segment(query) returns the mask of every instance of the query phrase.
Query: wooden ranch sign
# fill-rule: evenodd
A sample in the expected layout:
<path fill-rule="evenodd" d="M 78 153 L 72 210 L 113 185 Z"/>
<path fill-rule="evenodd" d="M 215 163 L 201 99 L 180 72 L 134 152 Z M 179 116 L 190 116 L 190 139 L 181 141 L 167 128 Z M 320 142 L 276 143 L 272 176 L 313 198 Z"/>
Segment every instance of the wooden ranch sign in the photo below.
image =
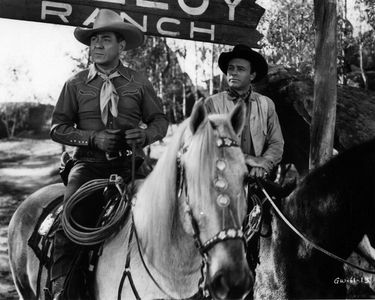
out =
<path fill-rule="evenodd" d="M 233 45 L 239 43 L 245 43 L 252 47 L 259 47 L 257 43 L 262 35 L 255 29 L 264 12 L 263 8 L 255 4 L 255 0 L 159 0 L 155 1 L 145 0 L 66 0 L 52 1 L 30 0 L 0 0 L 0 17 L 14 19 L 87 27 L 91 26 L 100 8 L 107 8 L 117 11 L 123 19 L 139 27 L 145 34 L 217 43 Z"/>

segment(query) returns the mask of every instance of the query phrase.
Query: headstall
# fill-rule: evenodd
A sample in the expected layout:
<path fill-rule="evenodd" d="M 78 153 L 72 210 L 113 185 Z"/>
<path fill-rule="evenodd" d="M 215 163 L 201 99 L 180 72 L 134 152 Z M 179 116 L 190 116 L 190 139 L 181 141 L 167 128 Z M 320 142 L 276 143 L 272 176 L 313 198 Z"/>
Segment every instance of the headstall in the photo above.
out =
<path fill-rule="evenodd" d="M 183 194 L 187 208 L 187 213 L 189 214 L 193 230 L 193 236 L 196 246 L 202 257 L 201 278 L 199 281 L 199 289 L 204 297 L 209 297 L 209 293 L 206 282 L 207 281 L 208 263 L 208 251 L 216 245 L 216 244 L 226 240 L 235 239 L 240 239 L 245 243 L 245 236 L 242 227 L 224 228 L 212 237 L 202 244 L 200 237 L 200 229 L 197 221 L 193 214 L 189 197 L 185 171 L 182 161 L 182 157 L 188 150 L 188 146 L 184 146 L 178 153 L 177 158 L 177 180 L 176 184 L 177 190 L 177 197 L 180 198 Z M 227 208 L 230 210 L 229 206 L 231 201 L 230 197 L 225 192 L 227 186 L 227 182 L 224 178 L 223 174 L 228 164 L 224 157 L 224 153 L 222 150 L 219 158 L 216 162 L 216 168 L 217 174 L 213 184 L 219 193 L 216 202 L 222 208 Z M 216 140 L 216 145 L 218 148 L 233 147 L 239 147 L 239 144 L 234 140 L 228 137 L 218 137 Z"/>

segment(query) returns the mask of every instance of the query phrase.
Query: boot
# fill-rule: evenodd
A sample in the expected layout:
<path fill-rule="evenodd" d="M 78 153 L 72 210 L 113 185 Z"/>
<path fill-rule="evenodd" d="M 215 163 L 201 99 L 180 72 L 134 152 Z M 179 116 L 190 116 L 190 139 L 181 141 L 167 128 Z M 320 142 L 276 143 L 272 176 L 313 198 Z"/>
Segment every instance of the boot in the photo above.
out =
<path fill-rule="evenodd" d="M 71 271 L 77 250 L 77 246 L 67 238 L 62 228 L 56 231 L 54 239 L 53 260 L 51 268 L 52 294 L 52 299 L 60 300 L 64 298 L 64 289 L 66 286 L 65 282 L 68 275 Z"/>

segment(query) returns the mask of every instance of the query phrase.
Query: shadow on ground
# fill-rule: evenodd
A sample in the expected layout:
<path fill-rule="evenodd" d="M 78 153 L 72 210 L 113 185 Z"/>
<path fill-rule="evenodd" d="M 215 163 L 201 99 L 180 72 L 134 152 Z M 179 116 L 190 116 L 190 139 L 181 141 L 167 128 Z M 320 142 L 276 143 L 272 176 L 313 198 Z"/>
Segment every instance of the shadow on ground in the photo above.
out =
<path fill-rule="evenodd" d="M 7 235 L 8 225 L 12 215 L 22 201 L 33 192 L 46 185 L 61 181 L 58 175 L 58 166 L 61 150 L 61 146 L 48 140 L 19 139 L 5 141 L 0 144 L 0 299 L 9 300 L 19 299 L 14 286 L 9 266 L 8 258 Z"/>

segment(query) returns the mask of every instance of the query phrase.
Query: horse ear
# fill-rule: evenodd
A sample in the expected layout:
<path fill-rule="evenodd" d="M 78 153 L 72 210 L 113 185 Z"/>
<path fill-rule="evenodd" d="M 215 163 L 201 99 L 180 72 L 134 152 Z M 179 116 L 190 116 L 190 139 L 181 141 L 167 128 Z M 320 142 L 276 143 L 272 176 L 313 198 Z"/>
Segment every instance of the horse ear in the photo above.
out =
<path fill-rule="evenodd" d="M 195 104 L 192 111 L 190 119 L 190 128 L 193 134 L 194 134 L 202 123 L 207 117 L 207 111 L 204 102 L 204 100 L 200 99 Z"/>
<path fill-rule="evenodd" d="M 229 118 L 234 131 L 238 136 L 242 131 L 243 129 L 245 124 L 246 114 L 246 107 L 243 101 L 240 101 L 235 107 L 230 114 Z"/>

